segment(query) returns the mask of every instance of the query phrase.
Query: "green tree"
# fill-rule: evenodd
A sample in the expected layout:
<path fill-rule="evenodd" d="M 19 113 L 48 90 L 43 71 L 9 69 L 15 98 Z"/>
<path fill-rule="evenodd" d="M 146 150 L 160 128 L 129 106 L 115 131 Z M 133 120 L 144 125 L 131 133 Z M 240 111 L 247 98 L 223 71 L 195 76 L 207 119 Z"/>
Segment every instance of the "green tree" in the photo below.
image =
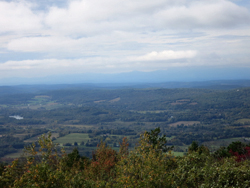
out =
<path fill-rule="evenodd" d="M 144 135 L 145 135 L 146 138 L 147 136 L 147 141 L 151 146 L 152 144 L 153 149 L 163 150 L 161 151 L 165 152 L 169 151 L 173 149 L 173 146 L 169 147 L 165 144 L 167 144 L 167 140 L 166 135 L 160 136 L 160 133 L 161 131 L 159 127 L 149 132 L 146 131 Z"/>
<path fill-rule="evenodd" d="M 191 145 L 190 145 L 188 149 L 190 152 L 194 152 L 198 151 L 199 146 L 197 142 L 195 141 L 193 141 Z"/>
<path fill-rule="evenodd" d="M 0 177 L 4 171 L 5 167 L 4 163 L 0 162 Z"/>
<path fill-rule="evenodd" d="M 26 187 L 24 188 L 37 187 L 49 188 L 56 187 L 60 187 L 64 188 L 73 187 L 85 187 L 83 186 L 91 187 L 91 182 L 86 181 L 81 171 L 80 167 L 76 165 L 72 165 L 72 168 L 68 168 L 65 162 L 68 156 L 64 151 L 58 152 L 56 145 L 54 145 L 51 138 L 51 134 L 47 135 L 49 136 L 44 135 L 40 137 L 38 142 L 40 146 L 39 153 L 35 149 L 37 145 L 33 144 L 26 148 L 27 154 L 28 154 L 26 162 L 20 166 L 18 160 L 13 161 L 12 165 L 7 166 L 6 169 L 0 178 L 0 187 L 10 187 L 19 188 Z M 78 158 L 76 150 L 69 158 L 74 158 L 75 155 L 77 159 Z"/>
<path fill-rule="evenodd" d="M 241 154 L 245 154 L 246 152 L 245 148 L 246 146 L 247 145 L 239 141 L 235 141 L 237 142 L 232 142 L 227 148 L 228 151 L 230 151 L 230 150 L 234 152 L 238 152 L 241 156 Z"/>
<path fill-rule="evenodd" d="M 84 157 L 81 157 L 77 148 L 74 148 L 72 152 L 67 155 L 64 160 L 65 160 L 67 166 L 70 168 L 74 167 L 75 166 L 73 165 L 78 166 L 79 169 L 83 170 L 90 162 L 89 158 L 82 156 Z"/>
<path fill-rule="evenodd" d="M 123 158 L 118 162 L 117 169 L 117 177 L 114 182 L 113 187 L 167 187 L 171 185 L 171 181 L 169 181 L 170 175 L 171 170 L 175 168 L 176 164 L 175 159 L 170 153 L 166 153 L 163 151 L 165 147 L 164 143 L 167 141 L 162 137 L 158 137 L 159 133 L 159 129 L 151 131 L 150 133 L 146 132 L 141 136 L 140 141 L 140 145 L 134 150 L 130 152 L 128 156 Z"/>

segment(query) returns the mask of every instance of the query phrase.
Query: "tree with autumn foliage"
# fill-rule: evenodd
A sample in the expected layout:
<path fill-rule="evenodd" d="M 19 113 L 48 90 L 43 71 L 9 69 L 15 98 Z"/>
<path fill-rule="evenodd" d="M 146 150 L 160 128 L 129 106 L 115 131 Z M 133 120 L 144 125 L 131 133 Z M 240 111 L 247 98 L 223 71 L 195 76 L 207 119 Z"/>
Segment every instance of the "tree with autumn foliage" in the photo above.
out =
<path fill-rule="evenodd" d="M 114 187 L 166 187 L 172 183 L 169 180 L 170 176 L 170 172 L 174 169 L 176 165 L 175 158 L 172 156 L 170 151 L 166 153 L 167 148 L 166 147 L 166 142 L 167 142 L 165 137 L 159 137 L 160 129 L 158 128 L 150 132 L 146 132 L 142 135 L 140 139 L 139 146 L 134 149 L 136 150 L 131 151 L 129 155 L 118 162 L 117 167 L 117 178 Z"/>
<path fill-rule="evenodd" d="M 5 167 L 5 170 L 0 177 L 0 187 L 46 187 L 59 187 L 63 188 L 76 187 L 96 187 L 105 186 L 110 179 L 114 179 L 116 175 L 115 165 L 120 159 L 128 154 L 128 144 L 126 139 L 124 137 L 123 143 L 121 143 L 120 152 L 117 152 L 111 148 L 106 146 L 106 144 L 102 142 L 93 154 L 92 161 L 85 157 L 81 157 L 77 149 L 74 149 L 71 154 L 66 154 L 63 149 L 58 152 L 57 146 L 52 142 L 51 134 L 45 135 L 39 138 L 39 142 L 40 148 L 37 152 L 35 143 L 25 148 L 27 155 L 26 161 L 14 160 L 12 164 Z"/>
<path fill-rule="evenodd" d="M 208 188 L 213 187 L 217 188 L 224 187 L 239 187 L 246 188 L 250 187 L 250 161 L 248 157 L 249 152 L 249 147 L 241 143 L 233 143 L 226 148 L 219 149 L 217 153 L 210 153 L 207 147 L 198 145 L 195 141 L 190 147 L 188 154 L 182 157 L 174 157 L 169 149 L 166 145 L 166 137 L 160 134 L 160 128 L 141 134 L 139 145 L 132 151 L 128 152 L 128 142 L 125 137 L 120 145 L 119 153 L 102 142 L 98 146 L 97 150 L 93 154 L 92 159 L 80 156 L 78 150 L 74 149 L 71 154 L 66 154 L 63 149 L 59 150 L 57 146 L 52 142 L 51 135 L 43 135 L 39 140 L 40 149 L 36 150 L 36 145 L 34 144 L 26 148 L 27 155 L 26 160 L 17 159 L 13 161 L 11 165 L 5 166 L 0 177 L 0 187 L 7 188 L 29 188 L 33 187 L 48 188 L 58 187 L 63 188 L 102 187 L 146 187 L 150 188 L 161 187 L 168 187 L 172 188 L 183 187 L 199 187 Z M 232 154 L 218 157 L 219 154 L 225 154 L 225 151 Z"/>

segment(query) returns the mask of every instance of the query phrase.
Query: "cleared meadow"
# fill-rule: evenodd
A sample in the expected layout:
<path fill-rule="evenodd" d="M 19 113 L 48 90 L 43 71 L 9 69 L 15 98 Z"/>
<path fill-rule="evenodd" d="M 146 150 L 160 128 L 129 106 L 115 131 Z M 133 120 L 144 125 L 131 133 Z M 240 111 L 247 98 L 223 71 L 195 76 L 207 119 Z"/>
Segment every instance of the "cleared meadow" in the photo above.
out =
<path fill-rule="evenodd" d="M 4 158 L 13 158 L 13 159 L 21 157 L 24 153 L 24 150 L 23 149 L 19 149 L 17 152 L 5 155 Z"/>
<path fill-rule="evenodd" d="M 24 142 L 36 142 L 39 138 L 40 137 L 44 134 L 40 134 L 40 135 L 35 136 L 28 139 L 24 140 Z M 51 133 L 51 138 L 55 137 L 56 138 L 60 137 L 59 136 L 59 133 Z"/>
<path fill-rule="evenodd" d="M 196 124 L 200 124 L 200 121 L 180 121 L 173 123 L 169 124 L 169 126 L 173 126 L 174 127 L 178 125 L 182 125 L 183 123 L 184 126 L 188 126 Z"/>
<path fill-rule="evenodd" d="M 54 143 L 65 144 L 65 143 L 69 143 L 73 144 L 74 142 L 81 143 L 82 141 L 86 142 L 90 139 L 87 133 L 73 133 L 69 134 L 65 136 L 59 138 L 54 141 Z"/>
<path fill-rule="evenodd" d="M 245 119 L 240 119 L 235 122 L 237 123 L 250 124 L 250 119 L 244 118 Z"/>
<path fill-rule="evenodd" d="M 239 141 L 243 142 L 245 141 L 244 138 L 240 137 L 236 137 L 234 138 L 222 139 L 211 141 L 205 142 L 202 144 L 206 146 L 210 149 L 212 150 L 210 151 L 216 150 L 222 146 L 225 146 L 226 147 L 233 142 Z"/>

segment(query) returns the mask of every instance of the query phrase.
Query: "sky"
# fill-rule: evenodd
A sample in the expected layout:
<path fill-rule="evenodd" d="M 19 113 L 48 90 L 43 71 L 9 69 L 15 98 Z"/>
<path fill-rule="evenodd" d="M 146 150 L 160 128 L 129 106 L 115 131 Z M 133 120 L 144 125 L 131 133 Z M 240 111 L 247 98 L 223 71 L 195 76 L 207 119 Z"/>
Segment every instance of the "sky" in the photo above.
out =
<path fill-rule="evenodd" d="M 49 77 L 58 75 L 111 74 L 138 72 L 150 73 L 156 71 L 181 70 L 200 71 L 206 73 L 206 70 L 237 70 L 238 78 L 241 74 L 240 70 L 250 70 L 250 0 L 104 0 L 0 0 L 0 79 L 23 78 L 38 78 Z M 181 75 L 184 80 L 185 75 Z"/>

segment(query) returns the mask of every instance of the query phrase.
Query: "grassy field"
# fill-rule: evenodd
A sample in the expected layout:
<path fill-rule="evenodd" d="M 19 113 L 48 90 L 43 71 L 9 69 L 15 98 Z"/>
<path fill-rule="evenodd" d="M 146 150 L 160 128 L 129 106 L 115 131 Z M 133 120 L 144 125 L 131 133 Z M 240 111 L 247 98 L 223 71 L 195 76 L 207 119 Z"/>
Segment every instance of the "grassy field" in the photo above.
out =
<path fill-rule="evenodd" d="M 175 128 L 175 126 L 183 124 L 185 126 L 193 125 L 196 124 L 200 124 L 200 121 L 177 121 L 179 122 L 169 124 L 169 126 L 174 126 Z"/>
<path fill-rule="evenodd" d="M 120 97 L 119 97 L 117 98 L 116 98 L 112 100 L 108 101 L 110 102 L 111 102 L 111 103 L 120 101 Z"/>
<path fill-rule="evenodd" d="M 157 126 L 158 123 L 163 123 L 161 122 L 139 122 L 139 123 L 136 121 L 131 121 L 127 122 L 116 120 L 118 121 L 111 122 L 107 122 L 108 125 L 118 127 L 116 126 L 123 127 L 130 127 L 128 128 L 132 127 L 133 131 L 134 129 L 136 133 L 137 132 L 136 130 L 140 131 L 140 134 L 143 134 L 144 132 L 144 131 L 149 131 L 153 129 Z M 142 125 L 143 127 L 143 129 L 142 129 Z M 142 130 L 143 130 L 144 130 L 143 132 Z"/>
<path fill-rule="evenodd" d="M 131 112 L 135 112 L 143 114 L 150 113 L 163 113 L 168 111 L 166 110 L 162 110 L 148 111 L 135 111 L 131 110 Z"/>
<path fill-rule="evenodd" d="M 88 128 L 92 128 L 95 126 L 93 125 L 79 125 L 65 124 L 60 124 L 60 126 L 69 127 L 83 128 L 90 129 Z"/>
<path fill-rule="evenodd" d="M 16 134 L 12 136 L 17 137 L 20 139 L 23 139 L 25 136 L 29 134 L 30 133 L 26 133 L 22 134 Z"/>
<path fill-rule="evenodd" d="M 24 152 L 23 153 L 23 149 L 18 150 L 17 152 L 5 155 L 4 157 L 7 158 L 14 158 L 12 159 L 18 158 L 22 156 Z"/>
<path fill-rule="evenodd" d="M 213 151 L 213 150 L 217 150 L 219 147 L 224 146 L 226 147 L 233 142 L 239 141 L 244 142 L 244 139 L 241 137 L 235 137 L 237 138 L 233 138 L 223 139 L 217 140 L 205 142 L 203 144 Z"/>
<path fill-rule="evenodd" d="M 184 152 L 174 152 L 172 151 L 171 153 L 172 155 L 177 157 L 180 156 L 180 157 L 184 156 Z"/>
<path fill-rule="evenodd" d="M 86 142 L 90 139 L 87 133 L 73 133 L 69 134 L 63 137 L 61 137 L 55 140 L 54 143 L 65 144 L 65 143 L 69 143 L 73 144 L 75 142 L 79 143 L 83 141 Z"/>
<path fill-rule="evenodd" d="M 39 135 L 38 135 L 34 137 L 32 137 L 28 139 L 24 140 L 24 142 L 35 142 L 39 139 L 38 138 L 42 136 L 43 134 Z M 55 137 L 56 138 L 60 137 L 59 136 L 59 133 L 51 133 L 51 138 Z"/>
<path fill-rule="evenodd" d="M 246 124 L 244 123 L 250 124 L 250 119 L 245 119 L 247 118 L 243 119 L 240 119 L 235 122 L 237 123 L 241 123 Z"/>
<path fill-rule="evenodd" d="M 42 134 L 40 135 L 38 135 L 34 137 L 32 137 L 28 139 L 24 140 L 24 142 L 35 142 L 39 139 L 37 138 L 42 136 Z"/>
<path fill-rule="evenodd" d="M 176 136 L 172 136 L 170 137 L 166 137 L 167 141 L 174 139 Z"/>
<path fill-rule="evenodd" d="M 114 137 L 122 138 L 127 137 L 125 138 L 130 139 L 131 136 L 135 136 L 133 135 L 122 135 L 110 134 L 109 137 L 116 136 Z"/>

